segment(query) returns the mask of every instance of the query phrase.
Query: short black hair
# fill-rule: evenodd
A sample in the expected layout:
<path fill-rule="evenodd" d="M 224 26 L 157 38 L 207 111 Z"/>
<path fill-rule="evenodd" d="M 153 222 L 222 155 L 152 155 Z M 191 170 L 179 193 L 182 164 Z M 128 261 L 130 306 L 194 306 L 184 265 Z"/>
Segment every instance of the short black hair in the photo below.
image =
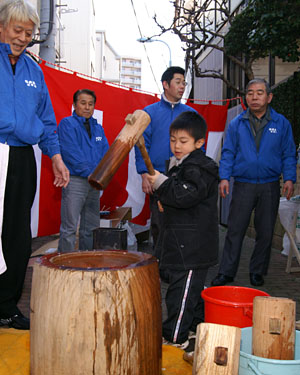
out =
<path fill-rule="evenodd" d="M 207 125 L 205 119 L 199 114 L 195 112 L 191 111 L 187 111 L 181 113 L 171 124 L 169 131 L 170 135 L 175 132 L 179 130 L 184 130 L 189 133 L 190 136 L 194 138 L 195 142 L 206 137 Z"/>
<path fill-rule="evenodd" d="M 86 94 L 92 96 L 94 100 L 94 103 L 96 103 L 96 95 L 94 91 L 87 89 L 80 89 L 76 91 L 73 96 L 73 102 L 75 105 L 78 99 L 79 95 L 84 94 Z"/>
<path fill-rule="evenodd" d="M 178 66 L 171 66 L 173 67 L 169 67 L 163 74 L 161 78 L 161 82 L 162 82 L 166 81 L 170 86 L 170 83 L 176 73 L 179 74 L 185 75 L 185 70 L 182 68 Z"/>

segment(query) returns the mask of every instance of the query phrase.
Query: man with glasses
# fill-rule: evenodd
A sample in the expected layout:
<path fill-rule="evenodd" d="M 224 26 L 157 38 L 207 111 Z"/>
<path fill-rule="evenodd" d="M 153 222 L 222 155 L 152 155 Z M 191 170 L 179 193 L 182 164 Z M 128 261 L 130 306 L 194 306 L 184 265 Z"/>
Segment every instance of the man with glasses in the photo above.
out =
<path fill-rule="evenodd" d="M 145 144 L 154 168 L 163 174 L 165 171 L 165 163 L 172 155 L 170 147 L 169 127 L 175 118 L 184 111 L 196 111 L 192 108 L 186 105 L 181 103 L 181 99 L 184 93 L 186 85 L 185 78 L 185 70 L 180 67 L 174 66 L 168 68 L 163 74 L 161 79 L 163 87 L 163 93 L 160 101 L 144 108 L 144 111 L 150 115 L 151 121 L 143 135 L 145 139 Z M 153 244 L 155 247 L 161 225 L 161 214 L 158 208 L 158 203 L 147 177 L 148 172 L 141 155 L 139 149 L 135 146 L 137 172 L 142 175 L 142 189 L 144 193 L 149 194 L 150 198 L 151 224 L 151 231 L 153 239 Z"/>

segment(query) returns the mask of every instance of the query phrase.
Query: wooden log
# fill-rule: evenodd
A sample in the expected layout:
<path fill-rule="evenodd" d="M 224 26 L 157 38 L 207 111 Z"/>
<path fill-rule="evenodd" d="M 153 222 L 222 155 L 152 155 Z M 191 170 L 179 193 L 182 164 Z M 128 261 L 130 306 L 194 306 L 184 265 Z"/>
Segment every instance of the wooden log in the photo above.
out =
<path fill-rule="evenodd" d="M 193 366 L 193 375 L 202 375 L 206 374 L 223 375 L 238 375 L 241 329 L 237 327 L 208 323 L 201 323 L 197 328 Z"/>
<path fill-rule="evenodd" d="M 31 299 L 31 375 L 129 375 L 158 375 L 161 371 L 162 340 L 161 327 L 161 306 L 160 287 L 157 260 L 149 254 L 123 251 L 103 250 L 43 256 L 34 266 Z"/>
<path fill-rule="evenodd" d="M 144 110 L 136 110 L 133 115 L 129 114 L 125 119 L 126 123 L 98 165 L 93 172 L 88 178 L 90 185 L 99 190 L 104 190 L 107 186 L 118 169 L 124 161 L 133 147 L 141 136 L 151 120 L 150 116 Z"/>
<path fill-rule="evenodd" d="M 295 325 L 296 303 L 292 300 L 287 298 L 271 297 L 265 297 L 259 296 L 254 298 L 253 307 L 253 321 L 252 344 L 252 351 L 253 355 L 264 358 L 284 360 L 294 360 L 295 342 Z"/>

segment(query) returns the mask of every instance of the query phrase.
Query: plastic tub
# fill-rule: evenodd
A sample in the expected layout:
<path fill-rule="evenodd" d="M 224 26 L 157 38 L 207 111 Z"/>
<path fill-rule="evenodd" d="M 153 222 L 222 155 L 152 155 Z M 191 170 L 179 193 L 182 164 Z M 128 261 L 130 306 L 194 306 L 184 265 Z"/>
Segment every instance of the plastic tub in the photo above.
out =
<path fill-rule="evenodd" d="M 296 331 L 295 340 L 295 360 L 276 360 L 259 357 L 252 355 L 252 327 L 242 328 L 241 333 L 240 360 L 239 365 L 239 375 L 300 375 L 300 331 Z"/>
<path fill-rule="evenodd" d="M 218 287 L 212 287 L 204 289 L 201 295 L 205 302 L 205 322 L 234 326 L 242 328 L 252 326 L 253 302 L 254 297 L 259 296 L 269 296 L 269 294 L 265 292 L 256 289 L 236 286 L 220 286 Z"/>

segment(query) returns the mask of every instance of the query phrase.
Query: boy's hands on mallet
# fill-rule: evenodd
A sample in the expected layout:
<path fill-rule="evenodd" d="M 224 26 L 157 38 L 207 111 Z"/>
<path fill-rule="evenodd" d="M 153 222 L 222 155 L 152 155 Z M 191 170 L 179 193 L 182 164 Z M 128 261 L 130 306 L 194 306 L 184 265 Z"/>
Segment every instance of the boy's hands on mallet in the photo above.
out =
<path fill-rule="evenodd" d="M 153 187 L 154 184 L 160 174 L 160 172 L 156 170 L 154 170 L 155 174 L 153 175 L 148 174 L 147 177 L 148 180 L 152 187 Z"/>
<path fill-rule="evenodd" d="M 147 179 L 152 188 L 153 188 L 153 186 L 155 182 L 161 173 L 159 171 L 155 170 L 154 169 L 155 174 L 153 175 L 147 174 Z M 160 201 L 157 201 L 159 211 L 161 212 L 165 212 L 164 211 L 163 207 Z"/>

